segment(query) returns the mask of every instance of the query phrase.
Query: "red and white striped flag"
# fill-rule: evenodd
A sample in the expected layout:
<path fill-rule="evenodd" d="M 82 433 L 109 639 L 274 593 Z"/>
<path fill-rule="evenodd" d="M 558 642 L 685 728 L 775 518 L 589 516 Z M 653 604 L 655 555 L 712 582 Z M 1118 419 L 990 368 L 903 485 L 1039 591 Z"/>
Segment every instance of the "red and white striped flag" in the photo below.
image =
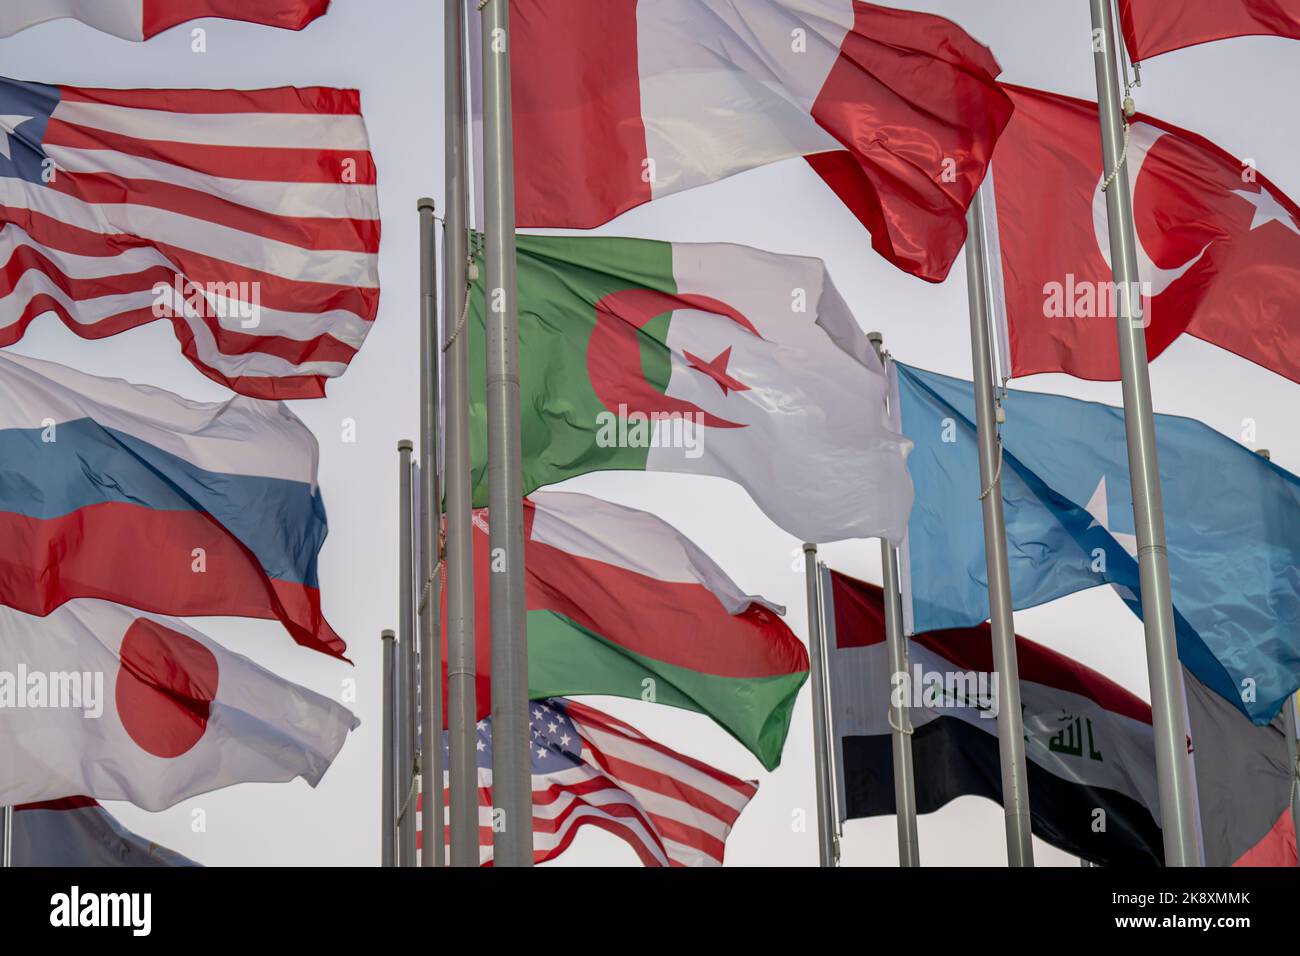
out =
<path fill-rule="evenodd" d="M 595 826 L 628 842 L 645 866 L 699 866 L 722 865 L 727 836 L 742 810 L 757 792 L 757 782 L 741 780 L 651 740 L 626 723 L 578 702 L 560 698 L 532 701 L 530 725 L 532 764 L 534 862 L 550 860 L 566 850 L 583 826 Z M 478 722 L 478 762 L 481 863 L 492 861 L 492 732 L 490 718 Z"/>
<path fill-rule="evenodd" d="M 259 90 L 105 90 L 43 85 L 0 79 L 0 348 L 18 341 L 35 317 L 54 311 L 72 331 L 86 338 L 101 338 L 159 319 L 170 319 L 184 354 L 207 376 L 251 397 L 279 399 L 321 397 L 326 379 L 342 374 L 372 325 L 378 302 L 377 252 L 381 238 L 374 167 L 357 90 L 286 88 Z"/>
<path fill-rule="evenodd" d="M 244 21 L 298 31 L 327 12 L 330 0 L 4 0 L 0 7 L 0 37 L 5 37 L 44 22 L 65 18 L 75 19 L 101 31 L 129 40 L 146 40 L 179 24 L 206 17 Z"/>

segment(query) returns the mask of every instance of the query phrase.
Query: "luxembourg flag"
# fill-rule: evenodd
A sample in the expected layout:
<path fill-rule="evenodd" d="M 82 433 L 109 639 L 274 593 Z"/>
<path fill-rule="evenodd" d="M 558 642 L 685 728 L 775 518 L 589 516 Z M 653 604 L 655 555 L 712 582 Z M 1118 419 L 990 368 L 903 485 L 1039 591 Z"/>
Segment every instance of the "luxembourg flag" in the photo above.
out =
<path fill-rule="evenodd" d="M 238 396 L 221 403 L 192 402 L 156 388 L 88 375 L 55 364 L 0 352 L 0 604 L 43 616 L 74 598 L 99 598 L 154 612 L 184 616 L 237 616 L 280 620 L 299 644 L 342 658 L 346 645 L 323 618 L 316 572 L 317 556 L 328 529 L 317 481 L 318 445 L 308 428 L 281 403 Z"/>
<path fill-rule="evenodd" d="M 243 21 L 298 31 L 327 12 L 330 0 L 4 0 L 0 13 L 0 37 L 11 36 L 25 29 L 48 21 L 65 18 L 75 19 L 96 29 L 128 40 L 139 41 L 146 40 L 184 22 L 209 17 Z"/>

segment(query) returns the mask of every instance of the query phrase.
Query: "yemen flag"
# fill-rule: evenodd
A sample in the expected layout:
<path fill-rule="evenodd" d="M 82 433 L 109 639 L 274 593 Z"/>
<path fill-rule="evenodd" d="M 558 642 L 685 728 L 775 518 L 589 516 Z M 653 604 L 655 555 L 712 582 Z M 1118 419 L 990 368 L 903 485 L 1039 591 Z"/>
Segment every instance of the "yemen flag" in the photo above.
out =
<path fill-rule="evenodd" d="M 913 492 L 904 459 L 912 446 L 886 412 L 887 379 L 870 344 L 817 259 L 782 256 L 735 245 L 671 243 L 638 239 L 538 236 L 518 236 L 518 300 L 524 493 L 584 473 L 606 470 L 639 470 L 719 476 L 739 482 L 773 522 L 802 540 L 820 542 L 856 537 L 902 538 Z M 470 395 L 476 507 L 487 505 L 484 316 L 485 269 L 481 263 L 470 301 Z"/>
<path fill-rule="evenodd" d="M 987 49 L 945 18 L 852 0 L 514 0 L 510 3 L 517 221 L 521 227 L 591 228 L 643 203 L 784 159 L 804 159 L 871 234 L 873 248 L 897 267 L 929 281 L 943 281 L 965 239 L 965 213 L 1013 108 L 994 80 L 1001 69 Z"/>
<path fill-rule="evenodd" d="M 544 491 L 525 502 L 525 565 L 530 699 L 593 693 L 647 700 L 707 714 L 755 754 L 768 770 L 778 766 L 797 693 L 808 675 L 809 661 L 804 646 L 781 619 L 782 609 L 743 592 L 707 555 L 670 525 L 652 515 L 580 494 Z M 476 664 L 477 709 L 480 718 L 490 715 L 490 604 L 487 512 L 479 510 L 474 516 Z"/>

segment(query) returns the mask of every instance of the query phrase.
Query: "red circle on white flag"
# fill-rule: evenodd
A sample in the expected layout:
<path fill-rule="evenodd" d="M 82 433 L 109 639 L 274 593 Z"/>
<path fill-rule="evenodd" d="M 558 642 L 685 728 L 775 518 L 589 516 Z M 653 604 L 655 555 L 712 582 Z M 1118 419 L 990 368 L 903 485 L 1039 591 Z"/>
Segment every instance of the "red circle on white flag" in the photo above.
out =
<path fill-rule="evenodd" d="M 133 623 L 123 638 L 119 654 L 121 662 L 116 682 L 115 694 L 119 719 L 129 735 L 141 748 L 155 756 L 173 758 L 184 754 L 197 744 L 206 730 L 219 679 L 219 664 L 211 651 L 193 638 L 150 619 L 140 618 Z"/>

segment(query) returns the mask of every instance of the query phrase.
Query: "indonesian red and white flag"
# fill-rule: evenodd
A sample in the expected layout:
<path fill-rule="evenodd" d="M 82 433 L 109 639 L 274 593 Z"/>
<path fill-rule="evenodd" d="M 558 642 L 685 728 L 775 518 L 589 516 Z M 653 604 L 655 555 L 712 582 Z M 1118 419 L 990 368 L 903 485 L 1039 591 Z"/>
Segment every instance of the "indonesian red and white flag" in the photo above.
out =
<path fill-rule="evenodd" d="M 210 17 L 249 22 L 298 31 L 326 13 L 330 0 L 5 0 L 0 7 L 0 37 L 5 37 L 41 23 L 64 18 L 75 19 L 96 29 L 129 40 L 137 41 L 146 40 L 177 25 L 193 20 Z"/>
<path fill-rule="evenodd" d="M 278 677 L 243 656 L 233 653 L 179 621 L 96 600 L 69 602 L 42 619 L 0 606 L 0 806 L 36 802 L 77 794 L 111 800 L 127 800 L 147 810 L 161 810 L 193 796 L 242 782 L 284 782 L 300 776 L 315 787 L 359 721 L 341 704 Z"/>
<path fill-rule="evenodd" d="M 1238 160 L 1202 136 L 1139 113 L 1132 119 L 1125 163 L 1133 196 L 1139 279 L 1149 357 L 1154 358 L 1185 332 L 1300 383 L 1300 208 L 1247 160 Z M 1118 380 L 1119 370 L 1115 323 L 1117 291 L 1112 280 L 1098 113 L 1094 102 L 1008 85 L 1016 113 L 1003 135 L 991 171 L 996 207 L 990 245 L 1000 250 L 1001 290 L 994 289 L 995 310 L 1004 311 L 1012 376 L 1058 371 L 1091 380 Z"/>
<path fill-rule="evenodd" d="M 803 157 L 871 232 L 873 247 L 902 270 L 932 281 L 942 281 L 965 239 L 965 213 L 1012 108 L 994 80 L 1001 68 L 988 50 L 947 19 L 850 0 L 516 0 L 510 9 L 517 217 L 520 227 L 592 228 L 642 203 L 780 160 Z"/>
<path fill-rule="evenodd" d="M 583 827 L 594 826 L 625 840 L 645 866 L 713 866 L 723 864 L 726 840 L 739 815 L 758 790 L 757 782 L 741 780 L 658 743 L 628 724 L 577 701 L 555 698 L 530 703 L 534 863 L 554 858 L 568 848 Z M 481 864 L 492 861 L 492 730 L 490 717 L 478 723 L 478 767 Z"/>
<path fill-rule="evenodd" d="M 130 831 L 96 801 L 90 798 L 79 796 L 16 806 L 13 815 L 12 865 L 19 867 L 190 867 L 200 865 L 180 854 Z"/>
<path fill-rule="evenodd" d="M 1254 35 L 1267 35 L 1300 39 L 1300 0 L 1119 0 L 1121 23 L 1125 41 L 1131 58 L 1138 61 L 1190 46 L 1227 38 Z"/>
<path fill-rule="evenodd" d="M 100 338 L 161 319 L 170 321 L 184 353 L 203 374 L 251 397 L 284 399 L 321 397 L 326 379 L 342 374 L 366 337 L 377 311 L 380 228 L 375 171 L 357 91 L 322 88 L 284 88 L 260 90 L 106 90 L 0 80 L 0 347 L 15 343 L 38 316 L 51 312 L 83 338 Z"/>

